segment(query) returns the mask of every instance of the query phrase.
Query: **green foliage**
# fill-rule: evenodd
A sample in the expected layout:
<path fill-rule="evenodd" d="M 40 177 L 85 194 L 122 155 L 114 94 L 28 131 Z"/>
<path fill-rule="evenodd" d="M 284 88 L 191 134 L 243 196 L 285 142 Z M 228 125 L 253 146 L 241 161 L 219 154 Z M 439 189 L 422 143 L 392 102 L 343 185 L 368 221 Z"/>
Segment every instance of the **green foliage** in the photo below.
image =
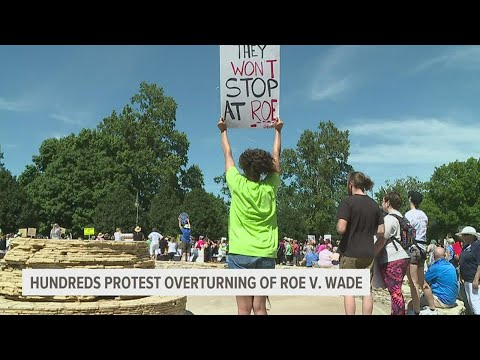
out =
<path fill-rule="evenodd" d="M 177 200 L 182 200 L 186 191 L 203 187 L 203 175 L 199 167 L 195 165 L 187 168 L 189 143 L 185 134 L 175 130 L 175 117 L 177 105 L 173 98 L 164 95 L 163 89 L 154 84 L 141 83 L 139 94 L 134 95 L 130 105 L 126 105 L 120 114 L 114 112 L 102 121 L 96 129 L 84 129 L 77 135 L 73 134 L 61 139 L 47 139 L 41 145 L 38 156 L 33 156 L 34 165 L 28 166 L 20 178 L 20 183 L 38 210 L 38 227 L 41 233 L 48 233 L 51 222 L 57 222 L 62 226 L 73 230 L 74 234 L 81 234 L 83 227 L 90 226 L 107 231 L 112 231 L 117 225 L 129 228 L 134 224 L 136 210 L 132 205 L 132 199 L 139 193 L 139 223 L 144 227 L 150 228 L 149 220 L 153 219 L 150 213 L 151 201 L 167 187 L 174 193 Z"/>
<path fill-rule="evenodd" d="M 278 226 L 280 231 L 279 236 L 281 238 L 285 237 L 285 236 L 300 240 L 304 240 L 308 231 L 303 217 L 298 215 L 298 211 L 294 208 L 289 206 L 282 206 L 280 203 L 277 209 L 277 216 Z M 279 188 L 279 192 L 281 191 Z"/>
<path fill-rule="evenodd" d="M 183 211 L 181 204 L 183 200 L 177 192 L 173 191 L 173 189 L 168 187 L 163 187 L 153 199 L 151 205 L 148 215 L 149 222 L 152 228 L 157 227 L 162 234 L 165 235 L 174 236 L 180 231 L 178 225 L 178 215 Z"/>
<path fill-rule="evenodd" d="M 231 199 L 231 194 L 228 187 L 226 180 L 226 173 L 225 173 L 222 175 L 214 177 L 214 182 L 217 184 L 221 184 L 222 187 L 221 188 L 220 192 L 223 196 L 224 197 L 228 207 L 229 205 L 230 207 Z"/>
<path fill-rule="evenodd" d="M 203 174 L 201 170 L 198 165 L 193 165 L 185 171 L 182 171 L 181 180 L 182 186 L 184 190 L 190 191 L 194 189 L 201 189 L 204 187 L 204 183 Z"/>
<path fill-rule="evenodd" d="M 428 238 L 444 238 L 447 233 L 455 233 L 465 226 L 473 226 L 478 230 L 480 226 L 480 160 L 473 157 L 464 162 L 456 161 L 436 168 L 432 176 L 428 185 L 428 194 L 421 206 L 426 213 L 430 220 L 429 225 Z"/>
<path fill-rule="evenodd" d="M 10 171 L 6 170 L 3 166 L 0 166 L 0 227 L 4 233 L 15 232 L 20 228 L 25 227 L 34 227 L 35 221 L 35 210 L 28 198 L 27 195 L 19 185 L 15 177 L 11 175 Z"/>
<path fill-rule="evenodd" d="M 335 234 L 335 218 L 338 205 L 340 201 L 346 194 L 344 185 L 348 174 L 353 169 L 348 163 L 350 145 L 348 131 L 339 131 L 330 120 L 329 122 L 320 122 L 318 133 L 307 130 L 302 133 L 295 149 L 285 149 L 282 153 L 281 159 L 282 179 L 282 189 L 278 195 L 279 213 L 291 220 L 281 221 L 280 230 L 281 234 L 299 234 L 295 236 L 305 239 L 307 234 L 323 234 L 328 233 Z M 293 213 L 297 213 L 297 223 L 294 222 Z M 299 217 L 303 221 L 298 221 Z"/>
<path fill-rule="evenodd" d="M 380 187 L 376 193 L 375 191 L 374 199 L 381 205 L 383 198 L 388 192 L 393 191 L 397 192 L 400 196 L 402 200 L 402 205 L 399 210 L 403 214 L 409 210 L 410 210 L 408 195 L 409 190 L 414 190 L 420 192 L 425 198 L 427 190 L 427 183 L 422 182 L 416 177 L 407 176 L 406 178 L 401 179 L 397 179 L 393 181 L 387 180 L 384 186 Z"/>
<path fill-rule="evenodd" d="M 215 195 L 206 192 L 202 189 L 195 189 L 186 194 L 182 207 L 182 211 L 187 211 L 189 215 L 192 227 L 192 235 L 196 237 L 200 235 L 206 235 L 212 239 L 219 239 L 224 236 L 227 236 L 228 210 L 222 198 L 214 196 Z M 178 219 L 177 221 L 177 229 L 178 227 Z"/>
<path fill-rule="evenodd" d="M 110 184 L 106 195 L 98 202 L 94 212 L 94 219 L 97 232 L 101 231 L 104 233 L 114 234 L 113 233 L 117 227 L 121 228 L 123 232 L 133 232 L 133 230 L 136 225 L 136 217 L 135 196 L 131 193 L 126 185 L 117 183 L 119 184 Z M 139 218 L 145 218 L 145 216 L 139 216 Z"/>

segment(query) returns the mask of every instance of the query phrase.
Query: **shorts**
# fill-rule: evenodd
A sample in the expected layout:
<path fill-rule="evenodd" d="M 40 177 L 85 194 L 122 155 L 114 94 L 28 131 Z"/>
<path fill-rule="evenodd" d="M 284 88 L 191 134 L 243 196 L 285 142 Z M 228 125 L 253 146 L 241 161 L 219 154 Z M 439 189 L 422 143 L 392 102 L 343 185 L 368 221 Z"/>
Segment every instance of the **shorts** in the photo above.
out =
<path fill-rule="evenodd" d="M 456 303 L 455 303 L 451 305 L 444 304 L 436 295 L 432 293 L 434 299 L 434 303 L 436 308 L 451 308 L 456 306 Z M 422 294 L 422 296 L 420 298 L 420 307 L 428 306 L 428 302 L 424 294 Z"/>
<path fill-rule="evenodd" d="M 373 268 L 374 258 L 359 258 L 349 257 L 342 255 L 341 255 L 339 260 L 340 262 L 340 269 L 369 269 L 370 271 L 370 290 L 372 289 L 373 281 Z"/>
<path fill-rule="evenodd" d="M 270 258 L 251 256 L 235 254 L 228 254 L 228 268 L 231 269 L 275 269 L 275 258 Z"/>
<path fill-rule="evenodd" d="M 191 245 L 190 242 L 188 242 L 180 241 L 179 245 L 178 246 L 181 251 L 182 249 L 182 253 L 186 253 L 190 254 L 191 249 Z"/>
<path fill-rule="evenodd" d="M 426 252 L 421 250 L 418 246 L 414 245 L 413 245 L 408 249 L 408 252 L 410 256 L 410 264 L 413 265 L 419 265 L 424 266 L 424 262 L 426 259 Z"/>

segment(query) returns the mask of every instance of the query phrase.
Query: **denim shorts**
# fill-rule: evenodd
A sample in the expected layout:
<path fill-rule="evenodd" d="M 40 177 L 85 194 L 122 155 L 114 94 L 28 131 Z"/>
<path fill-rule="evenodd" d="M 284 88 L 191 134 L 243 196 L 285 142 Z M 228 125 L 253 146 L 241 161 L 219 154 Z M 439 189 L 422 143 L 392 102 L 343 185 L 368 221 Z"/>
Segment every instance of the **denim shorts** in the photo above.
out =
<path fill-rule="evenodd" d="M 275 258 L 270 258 L 250 256 L 245 255 L 233 254 L 228 254 L 228 268 L 231 269 L 275 269 Z"/>

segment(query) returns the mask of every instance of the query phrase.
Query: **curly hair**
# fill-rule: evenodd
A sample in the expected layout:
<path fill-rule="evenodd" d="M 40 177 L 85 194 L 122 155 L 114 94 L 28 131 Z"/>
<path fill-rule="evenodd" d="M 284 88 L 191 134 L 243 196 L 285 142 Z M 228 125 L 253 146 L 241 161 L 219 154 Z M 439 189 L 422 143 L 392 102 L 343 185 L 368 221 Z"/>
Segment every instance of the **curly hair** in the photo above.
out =
<path fill-rule="evenodd" d="M 239 164 L 242 169 L 246 175 L 255 179 L 260 179 L 261 174 L 267 174 L 274 171 L 274 164 L 272 155 L 268 152 L 264 150 L 260 149 L 246 149 L 242 154 L 239 159 Z"/>

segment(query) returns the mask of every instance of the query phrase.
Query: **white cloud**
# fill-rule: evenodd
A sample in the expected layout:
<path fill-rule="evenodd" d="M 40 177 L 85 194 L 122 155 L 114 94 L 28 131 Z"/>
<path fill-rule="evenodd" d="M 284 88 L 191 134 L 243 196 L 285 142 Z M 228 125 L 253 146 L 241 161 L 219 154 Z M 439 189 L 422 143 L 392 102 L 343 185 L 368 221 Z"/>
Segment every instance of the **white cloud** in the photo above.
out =
<path fill-rule="evenodd" d="M 338 95 L 348 90 L 352 85 L 351 81 L 347 78 L 343 78 L 327 84 L 323 87 L 312 91 L 312 99 L 319 101 L 329 99 L 336 99 Z"/>
<path fill-rule="evenodd" d="M 459 121 L 430 118 L 421 119 L 411 118 L 407 119 L 362 120 L 347 128 L 350 132 L 351 146 L 351 154 L 350 159 L 351 163 L 368 164 L 427 165 L 436 166 L 458 160 L 463 161 L 472 156 L 477 157 L 480 152 L 479 140 L 480 124 L 472 123 L 465 125 Z"/>
<path fill-rule="evenodd" d="M 315 101 L 332 100 L 338 100 L 340 96 L 345 93 L 353 87 L 355 83 L 353 75 L 349 73 L 349 65 L 359 46 L 341 46 L 333 48 L 326 57 L 322 58 L 317 66 L 316 73 L 313 79 L 310 96 L 311 100 Z"/>
<path fill-rule="evenodd" d="M 67 124 L 82 126 L 85 126 L 87 123 L 86 116 L 87 118 L 89 114 L 85 112 L 79 112 L 71 116 L 65 115 L 57 113 L 54 113 L 50 115 L 53 118 L 61 121 Z"/>
<path fill-rule="evenodd" d="M 480 46 L 461 46 L 452 48 L 442 55 L 429 59 L 421 63 L 412 70 L 412 72 L 420 72 L 436 66 L 450 68 L 457 68 L 467 70 L 480 70 Z"/>
<path fill-rule="evenodd" d="M 48 137 L 47 135 L 47 138 L 54 138 L 59 139 L 63 138 L 67 136 L 67 134 L 57 133 L 59 132 L 53 132 L 55 133 L 51 133 Z"/>
<path fill-rule="evenodd" d="M 15 148 L 18 146 L 15 144 L 2 144 L 4 145 L 0 145 L 3 146 L 5 148 Z"/>
<path fill-rule="evenodd" d="M 29 107 L 25 102 L 21 101 L 10 101 L 2 97 L 0 97 L 0 110 L 13 111 L 22 112 L 20 111 L 25 111 L 29 110 Z"/>

